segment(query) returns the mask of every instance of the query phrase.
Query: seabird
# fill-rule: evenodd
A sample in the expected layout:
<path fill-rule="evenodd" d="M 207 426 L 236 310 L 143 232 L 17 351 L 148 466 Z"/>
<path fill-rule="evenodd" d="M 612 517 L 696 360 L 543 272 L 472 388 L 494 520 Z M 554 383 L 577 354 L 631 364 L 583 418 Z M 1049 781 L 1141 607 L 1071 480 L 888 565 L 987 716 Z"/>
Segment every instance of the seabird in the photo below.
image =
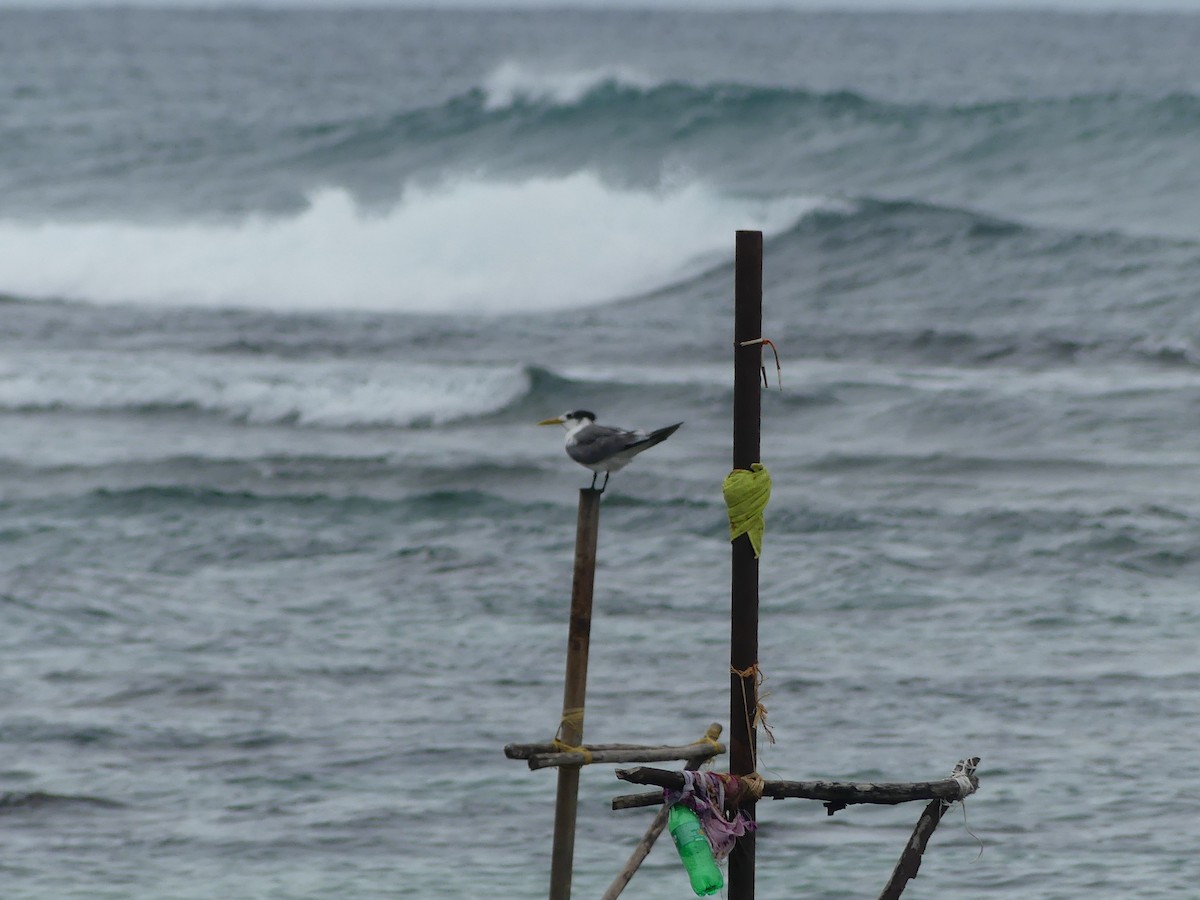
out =
<path fill-rule="evenodd" d="M 595 414 L 586 410 L 575 410 L 537 423 L 541 425 L 563 425 L 566 429 L 565 450 L 572 459 L 594 472 L 590 489 L 596 489 L 596 480 L 600 471 L 605 473 L 604 483 L 598 490 L 604 492 L 610 474 L 624 468 L 637 454 L 664 441 L 684 423 L 677 423 L 648 433 L 641 430 L 628 430 L 597 424 Z"/>

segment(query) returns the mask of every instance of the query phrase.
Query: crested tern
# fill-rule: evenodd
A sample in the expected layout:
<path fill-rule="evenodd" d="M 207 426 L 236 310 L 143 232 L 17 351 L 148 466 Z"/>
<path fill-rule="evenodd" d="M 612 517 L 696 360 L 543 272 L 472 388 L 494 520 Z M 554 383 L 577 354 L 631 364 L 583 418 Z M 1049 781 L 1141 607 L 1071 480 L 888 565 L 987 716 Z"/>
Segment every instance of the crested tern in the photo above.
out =
<path fill-rule="evenodd" d="M 662 442 L 672 435 L 683 423 L 678 423 L 649 432 L 641 430 L 628 430 L 597 424 L 595 414 L 586 410 L 575 410 L 537 423 L 541 425 L 562 425 L 566 428 L 565 449 L 570 458 L 594 472 L 590 489 L 596 489 L 596 480 L 600 472 L 605 472 L 604 484 L 598 489 L 601 493 L 605 490 L 610 474 L 623 468 L 639 453 Z"/>

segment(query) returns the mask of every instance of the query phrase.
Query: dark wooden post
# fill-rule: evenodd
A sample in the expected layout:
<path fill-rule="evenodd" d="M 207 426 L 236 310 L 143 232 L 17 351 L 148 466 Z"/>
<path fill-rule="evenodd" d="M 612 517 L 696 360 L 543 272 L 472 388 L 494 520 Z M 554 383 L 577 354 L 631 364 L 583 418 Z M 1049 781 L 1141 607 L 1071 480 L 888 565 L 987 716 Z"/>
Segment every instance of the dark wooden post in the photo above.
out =
<path fill-rule="evenodd" d="M 584 714 L 601 491 L 587 488 L 580 490 L 562 718 L 558 738 L 569 747 L 583 744 L 583 718 Z M 559 767 L 555 813 L 549 900 L 570 900 L 580 765 Z"/>
<path fill-rule="evenodd" d="M 736 232 L 733 436 L 733 468 L 747 469 L 760 460 L 762 344 L 741 345 L 761 338 L 763 235 L 759 231 Z M 730 771 L 736 775 L 750 774 L 756 767 L 756 736 L 753 718 L 758 705 L 756 667 L 758 660 L 759 566 L 748 534 L 742 534 L 732 543 L 731 640 Z M 752 831 L 739 839 L 729 858 L 728 900 L 753 900 L 755 878 L 755 837 Z M 753 820 L 756 809 L 751 802 L 742 809 Z"/>

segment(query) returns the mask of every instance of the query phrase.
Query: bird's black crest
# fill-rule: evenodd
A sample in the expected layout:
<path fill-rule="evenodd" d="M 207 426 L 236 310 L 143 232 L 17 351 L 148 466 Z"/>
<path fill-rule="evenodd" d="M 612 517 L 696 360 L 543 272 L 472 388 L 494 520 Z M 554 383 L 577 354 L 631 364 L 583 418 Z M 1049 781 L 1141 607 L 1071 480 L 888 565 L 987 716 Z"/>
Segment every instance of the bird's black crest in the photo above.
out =
<path fill-rule="evenodd" d="M 567 414 L 568 417 L 578 420 L 582 420 L 586 419 L 595 422 L 596 416 L 593 412 L 585 410 L 576 410 Z"/>

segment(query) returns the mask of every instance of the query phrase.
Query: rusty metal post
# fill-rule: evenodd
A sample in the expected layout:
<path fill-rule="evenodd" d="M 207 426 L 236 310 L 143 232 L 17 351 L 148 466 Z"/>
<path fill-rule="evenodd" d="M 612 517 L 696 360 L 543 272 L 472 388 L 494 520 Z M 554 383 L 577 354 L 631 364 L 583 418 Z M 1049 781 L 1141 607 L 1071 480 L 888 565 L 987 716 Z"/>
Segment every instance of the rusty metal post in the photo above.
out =
<path fill-rule="evenodd" d="M 760 461 L 762 344 L 740 345 L 761 338 L 763 237 L 760 231 L 738 231 L 736 235 L 733 434 L 733 468 L 743 470 Z M 753 719 L 758 705 L 756 667 L 758 658 L 759 568 L 749 536 L 743 533 L 732 543 L 731 636 L 730 772 L 736 775 L 747 775 L 756 769 L 756 735 Z M 755 835 L 752 831 L 739 838 L 729 858 L 728 900 L 753 900 L 755 879 Z M 742 808 L 752 820 L 756 815 L 753 803 Z"/>
<path fill-rule="evenodd" d="M 560 740 L 569 747 L 583 744 L 583 718 L 584 714 L 601 492 L 587 488 L 580 490 L 562 718 L 559 733 Z M 562 766 L 558 770 L 549 900 L 570 900 L 580 766 Z"/>

